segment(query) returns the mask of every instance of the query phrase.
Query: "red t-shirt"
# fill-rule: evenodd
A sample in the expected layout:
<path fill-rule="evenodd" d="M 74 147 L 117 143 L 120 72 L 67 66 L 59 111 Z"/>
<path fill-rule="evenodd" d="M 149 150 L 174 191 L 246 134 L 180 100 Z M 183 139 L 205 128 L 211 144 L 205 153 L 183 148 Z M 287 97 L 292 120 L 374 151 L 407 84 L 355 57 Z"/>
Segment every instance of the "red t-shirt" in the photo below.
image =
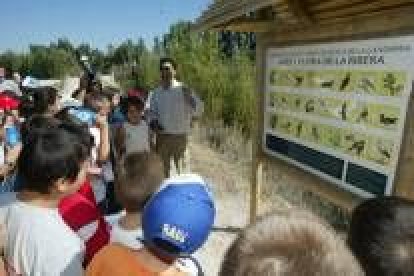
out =
<path fill-rule="evenodd" d="M 84 240 L 86 249 L 84 261 L 85 266 L 90 262 L 95 254 L 103 247 L 109 243 L 110 237 L 110 228 L 108 224 L 105 220 L 98 207 L 89 180 L 86 180 L 78 192 L 62 199 L 59 205 L 59 212 L 64 220 L 72 230 L 73 230 Z"/>

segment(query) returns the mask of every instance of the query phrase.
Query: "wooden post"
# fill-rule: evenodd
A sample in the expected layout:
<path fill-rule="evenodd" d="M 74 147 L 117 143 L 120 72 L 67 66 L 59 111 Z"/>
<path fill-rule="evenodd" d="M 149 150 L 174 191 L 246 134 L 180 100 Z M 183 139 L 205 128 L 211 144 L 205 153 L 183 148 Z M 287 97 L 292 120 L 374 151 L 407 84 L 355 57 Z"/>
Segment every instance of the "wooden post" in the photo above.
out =
<path fill-rule="evenodd" d="M 263 167 L 262 138 L 264 127 L 264 91 L 265 71 L 264 73 L 265 65 L 265 54 L 263 42 L 263 35 L 258 34 L 256 38 L 257 49 L 256 52 L 256 85 L 257 89 L 255 98 L 256 102 L 256 117 L 252 127 L 252 165 L 251 169 L 250 210 L 250 222 L 252 223 L 258 215 L 260 208 L 261 196 L 261 192 L 263 180 Z"/>
<path fill-rule="evenodd" d="M 398 196 L 407 198 L 414 199 L 414 189 L 413 185 L 414 181 L 414 173 L 413 169 L 414 159 L 414 94 L 411 94 L 411 96 L 409 99 L 405 126 L 403 142 L 402 142 L 400 155 L 399 162 L 395 177 L 394 194 Z"/>

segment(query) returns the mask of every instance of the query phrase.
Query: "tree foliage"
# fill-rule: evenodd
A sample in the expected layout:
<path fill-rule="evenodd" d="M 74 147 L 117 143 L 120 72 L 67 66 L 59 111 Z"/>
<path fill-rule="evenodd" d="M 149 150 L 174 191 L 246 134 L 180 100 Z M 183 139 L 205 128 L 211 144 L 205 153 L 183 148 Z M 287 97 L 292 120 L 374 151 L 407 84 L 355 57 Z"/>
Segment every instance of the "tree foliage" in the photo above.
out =
<path fill-rule="evenodd" d="M 76 46 L 67 39 L 63 38 L 48 45 L 31 45 L 27 53 L 16 53 L 12 51 L 7 51 L 0 54 L 0 67 L 5 67 L 9 72 L 18 71 L 24 75 L 30 75 L 40 78 L 61 78 L 67 75 L 79 74 L 80 70 L 77 60 L 78 55 L 87 55 L 96 71 L 104 73 L 114 72 L 125 89 L 136 87 L 151 89 L 157 85 L 159 77 L 158 64 L 160 56 L 170 56 L 178 62 L 178 72 L 180 80 L 197 92 L 205 103 L 205 120 L 221 120 L 227 125 L 238 125 L 248 134 L 256 116 L 254 107 L 255 75 L 254 59 L 255 55 L 255 38 L 253 34 L 224 32 L 220 33 L 210 32 L 196 33 L 191 31 L 192 25 L 188 22 L 179 22 L 170 27 L 169 32 L 160 37 L 155 37 L 151 50 L 146 46 L 142 38 L 137 41 L 127 40 L 117 46 L 109 45 L 105 51 L 93 48 L 89 44 L 83 43 Z"/>

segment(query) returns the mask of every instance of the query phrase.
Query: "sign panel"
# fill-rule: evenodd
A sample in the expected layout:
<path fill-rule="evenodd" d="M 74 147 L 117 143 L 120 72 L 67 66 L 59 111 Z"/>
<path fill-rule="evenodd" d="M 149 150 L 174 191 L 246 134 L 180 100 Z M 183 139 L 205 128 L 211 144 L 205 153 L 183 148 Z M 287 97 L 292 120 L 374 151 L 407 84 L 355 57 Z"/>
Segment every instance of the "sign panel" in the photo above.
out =
<path fill-rule="evenodd" d="M 404 37 L 292 47 L 268 49 L 266 59 L 265 124 L 264 142 L 265 152 L 290 162 L 306 170 L 316 174 L 350 191 L 363 196 L 390 194 L 397 166 L 407 108 L 412 87 L 414 59 L 414 37 Z"/>

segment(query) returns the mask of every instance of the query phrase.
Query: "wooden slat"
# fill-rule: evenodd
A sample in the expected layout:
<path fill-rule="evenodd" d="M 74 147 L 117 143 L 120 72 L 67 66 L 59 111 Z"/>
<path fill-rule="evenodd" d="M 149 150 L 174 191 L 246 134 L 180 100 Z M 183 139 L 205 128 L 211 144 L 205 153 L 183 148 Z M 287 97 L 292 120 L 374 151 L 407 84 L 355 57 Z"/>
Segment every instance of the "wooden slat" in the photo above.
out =
<path fill-rule="evenodd" d="M 294 16 L 298 19 L 298 22 L 307 25 L 311 24 L 313 20 L 312 19 L 309 13 L 308 7 L 307 7 L 306 3 L 302 0 L 289 0 L 288 5 L 289 3 L 289 8 Z"/>
<path fill-rule="evenodd" d="M 311 13 L 315 13 L 326 10 L 331 9 L 341 9 L 342 6 L 347 5 L 354 5 L 368 2 L 365 0 L 334 0 L 332 1 L 324 1 L 317 3 L 311 4 L 313 3 L 308 3 L 309 10 Z"/>
<path fill-rule="evenodd" d="M 256 1 L 248 0 L 248 4 L 246 1 L 239 1 L 239 4 L 235 6 L 230 6 L 233 8 L 230 10 L 223 10 L 222 12 L 217 14 L 212 17 L 204 17 L 200 18 L 195 29 L 198 30 L 204 30 L 217 27 L 237 18 L 244 16 L 247 12 L 258 10 L 264 7 L 280 2 L 285 0 L 268 0 Z"/>
<path fill-rule="evenodd" d="M 230 1 L 226 4 L 221 6 L 217 6 L 202 17 L 200 18 L 199 23 L 204 23 L 210 25 L 214 25 L 214 24 L 218 25 L 244 15 L 249 12 L 255 11 L 267 6 L 277 5 L 284 2 L 286 0 L 263 0 L 259 1 L 247 0 L 240 0 L 238 1 Z"/>
<path fill-rule="evenodd" d="M 414 29 L 414 22 L 413 18 L 414 12 L 414 4 L 389 10 L 384 10 L 361 15 L 351 18 L 336 18 L 324 21 L 311 27 L 301 28 L 296 26 L 292 27 L 283 27 L 279 28 L 274 24 L 272 35 L 275 41 L 285 43 L 299 41 L 313 41 L 336 37 L 343 37 L 357 35 L 377 33 L 382 33 L 400 30 L 409 30 Z"/>
<path fill-rule="evenodd" d="M 321 21 L 326 19 L 338 17 L 352 17 L 359 14 L 368 13 L 372 11 L 376 11 L 390 9 L 394 7 L 397 7 L 401 5 L 409 5 L 406 0 L 395 0 L 391 2 L 377 1 L 372 1 L 369 3 L 365 3 L 357 5 L 352 5 L 344 7 L 340 9 L 334 9 L 315 14 L 312 16 L 317 20 Z"/>

